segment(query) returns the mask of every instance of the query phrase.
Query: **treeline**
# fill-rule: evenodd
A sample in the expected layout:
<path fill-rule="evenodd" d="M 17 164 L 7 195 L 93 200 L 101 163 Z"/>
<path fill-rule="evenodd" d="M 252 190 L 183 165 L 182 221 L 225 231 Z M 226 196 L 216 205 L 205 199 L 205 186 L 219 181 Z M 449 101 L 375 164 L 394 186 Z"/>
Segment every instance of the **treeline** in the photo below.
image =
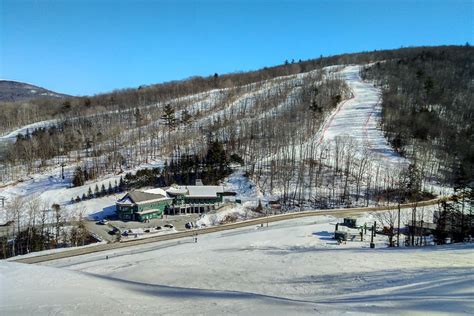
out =
<path fill-rule="evenodd" d="M 207 144 L 207 152 L 203 156 L 194 154 L 184 153 L 179 153 L 170 159 L 165 161 L 163 168 L 147 168 L 138 170 L 136 173 L 127 173 L 123 180 L 123 187 L 125 190 L 136 189 L 149 186 L 162 187 L 172 186 L 172 184 L 187 185 L 194 185 L 197 179 L 201 179 L 205 185 L 217 185 L 223 179 L 231 173 L 230 163 L 242 163 L 243 159 L 236 154 L 229 155 L 221 142 L 216 140 Z M 118 188 L 122 188 L 121 184 Z"/>
<path fill-rule="evenodd" d="M 12 102 L 1 102 L 0 120 L 5 123 L 0 127 L 0 133 L 4 133 L 16 127 L 42 120 L 53 119 L 61 119 L 87 115 L 92 115 L 106 111 L 127 109 L 132 107 L 167 101 L 173 99 L 214 89 L 229 88 L 263 81 L 281 76 L 292 75 L 306 72 L 332 65 L 345 64 L 358 64 L 398 58 L 425 50 L 437 49 L 430 47 L 415 47 L 413 48 L 403 48 L 392 50 L 386 50 L 346 54 L 304 60 L 294 61 L 271 67 L 267 67 L 254 71 L 233 73 L 224 75 L 214 74 L 207 77 L 196 77 L 152 85 L 143 85 L 137 88 L 122 89 L 107 93 L 85 97 L 75 97 L 67 99 L 41 99 L 11 103 Z M 452 49 L 448 45 L 445 49 Z"/>
<path fill-rule="evenodd" d="M 400 154 L 418 160 L 423 172 L 428 175 L 435 174 L 443 182 L 453 184 L 456 169 L 462 168 L 469 179 L 474 179 L 474 101 L 474 48 L 467 46 L 462 47 L 438 47 L 413 50 L 391 60 L 376 63 L 373 67 L 367 67 L 363 72 L 364 78 L 375 81 L 383 89 L 382 102 L 382 127 L 386 136 L 392 145 Z"/>
<path fill-rule="evenodd" d="M 97 241 L 86 229 L 84 221 L 83 210 L 78 209 L 77 212 L 64 211 L 59 204 L 47 205 L 39 198 L 33 197 L 25 198 L 17 196 L 8 202 L 5 208 L 7 222 L 2 228 L 2 234 L 0 237 L 0 258 L 5 259 L 12 256 L 22 255 L 32 252 L 60 248 L 85 245 Z"/>

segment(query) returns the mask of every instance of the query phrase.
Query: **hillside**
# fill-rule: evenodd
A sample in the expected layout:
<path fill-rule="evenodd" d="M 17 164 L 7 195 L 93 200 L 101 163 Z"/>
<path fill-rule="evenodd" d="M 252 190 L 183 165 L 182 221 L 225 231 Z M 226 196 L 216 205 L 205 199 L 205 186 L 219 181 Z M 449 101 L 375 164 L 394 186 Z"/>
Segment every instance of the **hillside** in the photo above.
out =
<path fill-rule="evenodd" d="M 55 98 L 60 99 L 68 97 L 67 95 L 54 92 L 41 87 L 36 86 L 31 84 L 21 82 L 8 80 L 0 80 L 0 102 L 9 102 L 24 101 L 34 99 L 48 99 Z"/>
<path fill-rule="evenodd" d="M 388 204 L 452 194 L 454 190 L 464 190 L 467 204 L 469 198 L 470 156 L 472 152 L 472 135 L 468 135 L 472 121 L 469 84 L 450 84 L 460 78 L 465 83 L 472 70 L 472 47 L 421 47 L 398 50 L 344 55 L 279 66 L 249 73 L 221 75 L 123 91 L 93 97 L 62 100 L 61 114 L 45 116 L 45 120 L 19 126 L 0 138 L 4 153 L 0 167 L 0 195 L 7 197 L 8 205 L 0 214 L 0 223 L 12 220 L 29 225 L 39 207 L 57 204 L 64 210 L 61 220 L 66 221 L 78 215 L 99 218 L 113 214 L 117 193 L 146 186 L 168 186 L 174 183 L 193 184 L 196 178 L 204 179 L 205 184 L 242 183 L 255 193 L 246 201 L 253 205 L 278 201 L 283 212 L 307 209 L 321 209 Z M 422 95 L 427 89 L 409 89 L 404 85 L 398 86 L 391 76 L 413 60 L 430 77 L 436 78 L 436 73 L 429 72 L 430 67 L 439 70 L 433 91 L 439 98 Z M 413 126 L 403 124 L 403 137 L 413 141 L 400 148 L 392 141 L 397 124 L 389 123 L 407 116 L 396 111 L 411 106 L 410 119 L 428 115 L 432 120 L 421 143 L 412 133 Z M 32 199 L 38 203 L 30 212 L 19 213 L 19 207 Z M 451 151 L 445 145 L 454 134 L 459 151 Z M 430 135 L 438 126 L 443 126 L 443 133 Z M 402 99 L 403 91 L 410 91 L 410 96 Z M 446 59 L 442 69 L 438 64 L 442 58 Z M 396 99 L 405 100 L 397 108 Z M 237 188 L 237 194 L 242 194 L 245 189 Z M 442 78 L 449 75 L 449 84 Z M 421 119 L 413 125 L 419 128 Z M 464 209 L 459 202 L 454 207 Z M 437 58 L 420 58 L 427 55 Z"/>
<path fill-rule="evenodd" d="M 346 204 L 369 203 L 368 196 L 376 196 L 377 201 L 397 198 L 380 194 L 400 182 L 401 171 L 415 158 L 426 182 L 419 183 L 425 190 L 439 194 L 440 190 L 434 183 L 450 184 L 454 157 L 460 157 L 466 174 L 471 174 L 469 160 L 472 154 L 472 141 L 469 135 L 471 123 L 469 93 L 470 85 L 452 85 L 460 75 L 465 84 L 472 68 L 472 47 L 441 46 L 437 47 L 421 47 L 333 56 L 277 66 L 251 72 L 209 76 L 113 92 L 88 98 L 74 98 L 42 104 L 31 102 L 31 108 L 25 106 L 20 110 L 25 119 L 44 116 L 45 120 L 19 126 L 0 138 L 5 168 L 0 171 L 0 180 L 5 183 L 56 168 L 59 162 L 64 162 L 71 168 L 65 173 L 71 176 L 77 166 L 87 173 L 86 182 L 150 165 L 159 165 L 191 155 L 204 156 L 210 141 L 220 141 L 229 155 L 236 155 L 242 158 L 248 174 L 264 192 L 284 200 L 292 206 L 304 203 L 320 207 L 333 207 Z M 429 98 L 421 95 L 415 105 L 425 102 L 420 111 L 413 108 L 411 118 L 420 118 L 416 124 L 406 124 L 420 127 L 425 116 L 434 132 L 438 116 L 450 133 L 428 135 L 402 130 L 403 142 L 408 144 L 408 139 L 424 138 L 423 143 L 415 142 L 401 149 L 394 140 L 397 124 L 387 123 L 390 106 L 401 109 L 389 94 L 380 72 L 385 68 L 404 70 L 411 60 L 414 68 L 427 73 L 426 78 L 437 76 L 428 69 L 438 69 L 439 79 L 434 79 L 435 87 Z M 454 137 L 459 139 L 456 152 L 439 146 Z M 8 116 L 7 122 L 14 124 L 15 115 L 9 112 L 7 107 L 0 115 Z M 456 98 L 455 107 L 463 111 L 452 111 L 448 103 Z M 434 62 L 441 63 L 445 60 L 442 73 Z M 172 173 L 183 172 L 174 163 Z M 442 87 L 448 83 L 445 74 L 449 74 L 449 90 Z M 358 73 L 374 82 L 363 80 Z M 196 172 L 188 165 L 188 173 Z M 425 108 L 438 110 L 426 113 Z M 451 121 L 461 128 L 452 128 Z M 396 117 L 404 117 L 405 110 Z M 442 117 L 447 110 L 451 115 Z M 424 152 L 416 156 L 412 152 Z M 442 104 L 435 104 L 437 98 Z"/>

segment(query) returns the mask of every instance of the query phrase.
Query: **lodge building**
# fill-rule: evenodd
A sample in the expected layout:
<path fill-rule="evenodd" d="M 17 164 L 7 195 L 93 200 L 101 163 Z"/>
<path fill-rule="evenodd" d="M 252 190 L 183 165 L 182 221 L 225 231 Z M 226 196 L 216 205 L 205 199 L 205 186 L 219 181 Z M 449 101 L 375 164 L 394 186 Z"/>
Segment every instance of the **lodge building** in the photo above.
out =
<path fill-rule="evenodd" d="M 143 221 L 155 218 L 161 218 L 164 214 L 171 215 L 176 215 L 196 213 L 204 213 L 214 209 L 224 202 L 235 202 L 235 192 L 226 192 L 222 186 L 188 185 L 174 185 L 168 188 L 158 188 L 142 191 L 136 190 L 128 193 L 116 202 L 116 212 L 120 220 L 130 220 Z"/>

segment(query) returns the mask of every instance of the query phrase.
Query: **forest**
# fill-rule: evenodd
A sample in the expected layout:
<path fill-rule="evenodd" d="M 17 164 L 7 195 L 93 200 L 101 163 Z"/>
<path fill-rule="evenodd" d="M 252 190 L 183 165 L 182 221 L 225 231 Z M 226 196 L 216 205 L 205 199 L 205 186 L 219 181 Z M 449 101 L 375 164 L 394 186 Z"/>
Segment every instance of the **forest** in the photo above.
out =
<path fill-rule="evenodd" d="M 399 58 L 376 63 L 373 67 L 367 67 L 362 74 L 365 79 L 372 80 L 383 89 L 382 102 L 382 128 L 386 136 L 396 150 L 403 155 L 419 161 L 423 166 L 425 162 L 433 161 L 431 168 L 436 168 L 440 177 L 443 182 L 454 184 L 459 173 L 463 173 L 466 179 L 474 179 L 474 127 L 472 123 L 474 119 L 474 50 L 469 46 L 446 49 L 441 48 L 417 51 Z"/>

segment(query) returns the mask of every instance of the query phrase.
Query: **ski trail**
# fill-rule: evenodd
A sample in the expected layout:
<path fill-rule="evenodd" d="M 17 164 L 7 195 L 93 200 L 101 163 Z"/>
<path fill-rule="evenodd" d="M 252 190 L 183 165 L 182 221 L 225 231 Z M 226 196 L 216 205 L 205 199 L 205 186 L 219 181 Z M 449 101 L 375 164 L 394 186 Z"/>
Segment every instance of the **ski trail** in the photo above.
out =
<path fill-rule="evenodd" d="M 381 117 L 381 106 L 380 101 L 381 95 L 381 91 L 369 83 L 362 80 L 359 74 L 360 66 L 352 65 L 344 68 L 339 73 L 352 91 L 352 98 L 342 102 L 330 117 L 321 129 L 319 144 L 325 144 L 329 145 L 338 136 L 351 136 L 357 141 L 360 151 L 368 150 L 377 156 L 385 164 L 392 166 L 406 164 L 407 160 L 394 151 L 385 138 L 381 129 L 378 128 Z"/>

